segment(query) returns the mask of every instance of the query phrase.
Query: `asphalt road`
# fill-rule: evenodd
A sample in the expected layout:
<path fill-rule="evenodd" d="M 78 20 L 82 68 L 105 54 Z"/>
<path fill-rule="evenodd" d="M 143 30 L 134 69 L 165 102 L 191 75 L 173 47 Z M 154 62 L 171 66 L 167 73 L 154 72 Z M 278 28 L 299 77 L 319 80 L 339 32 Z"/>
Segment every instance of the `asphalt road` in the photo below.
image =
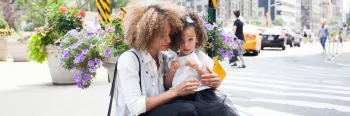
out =
<path fill-rule="evenodd" d="M 239 69 L 235 67 L 231 67 L 225 62 L 221 62 L 226 70 L 227 76 L 219 90 L 227 93 L 242 116 L 287 116 L 291 115 L 314 116 L 343 116 L 350 115 L 350 67 L 344 64 L 349 62 L 326 62 L 327 54 L 322 54 L 318 44 L 313 46 L 309 45 L 303 45 L 299 48 L 287 48 L 286 52 L 279 49 L 269 49 L 262 51 L 260 55 L 256 57 L 246 57 L 247 69 Z M 98 69 L 98 74 L 92 86 L 86 90 L 79 89 L 75 86 L 56 86 L 52 85 L 46 63 L 40 64 L 29 62 L 24 63 L 4 62 L 0 62 L 0 116 L 104 116 L 107 112 L 110 85 L 107 81 L 106 69 Z"/>

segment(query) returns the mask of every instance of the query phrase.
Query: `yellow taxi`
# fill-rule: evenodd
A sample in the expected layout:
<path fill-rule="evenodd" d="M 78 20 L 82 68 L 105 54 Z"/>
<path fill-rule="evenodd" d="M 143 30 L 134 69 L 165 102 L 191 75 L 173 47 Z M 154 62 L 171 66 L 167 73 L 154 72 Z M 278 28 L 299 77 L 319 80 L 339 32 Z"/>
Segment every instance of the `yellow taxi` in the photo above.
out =
<path fill-rule="evenodd" d="M 253 54 L 255 56 L 259 55 L 261 47 L 261 35 L 262 37 L 260 30 L 262 30 L 258 27 L 253 25 L 244 25 L 243 29 L 244 37 L 246 41 L 246 43 L 244 45 L 244 49 L 246 50 L 246 54 Z"/>

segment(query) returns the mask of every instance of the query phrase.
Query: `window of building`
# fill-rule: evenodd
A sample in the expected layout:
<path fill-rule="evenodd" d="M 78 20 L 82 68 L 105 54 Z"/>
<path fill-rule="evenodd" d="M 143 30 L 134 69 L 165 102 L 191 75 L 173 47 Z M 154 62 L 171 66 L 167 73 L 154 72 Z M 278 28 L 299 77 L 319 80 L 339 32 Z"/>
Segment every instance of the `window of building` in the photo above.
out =
<path fill-rule="evenodd" d="M 197 5 L 197 10 L 198 12 L 202 12 L 202 5 Z"/>

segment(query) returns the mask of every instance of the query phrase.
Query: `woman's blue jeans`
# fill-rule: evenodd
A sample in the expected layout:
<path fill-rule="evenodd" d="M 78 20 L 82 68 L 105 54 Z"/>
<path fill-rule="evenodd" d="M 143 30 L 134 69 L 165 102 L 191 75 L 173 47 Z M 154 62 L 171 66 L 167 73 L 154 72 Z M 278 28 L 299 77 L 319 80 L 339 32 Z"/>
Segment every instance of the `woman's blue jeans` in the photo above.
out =
<path fill-rule="evenodd" d="M 324 49 L 325 49 L 325 45 L 327 38 L 328 37 L 321 37 L 320 40 L 321 44 L 323 48 Z"/>

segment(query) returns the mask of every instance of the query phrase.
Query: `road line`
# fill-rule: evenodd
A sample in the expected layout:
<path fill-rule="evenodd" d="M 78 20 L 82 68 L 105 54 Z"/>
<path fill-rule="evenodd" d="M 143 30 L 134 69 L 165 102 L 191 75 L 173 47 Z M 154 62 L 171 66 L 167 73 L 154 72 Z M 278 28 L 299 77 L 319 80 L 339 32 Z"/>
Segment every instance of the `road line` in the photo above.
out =
<path fill-rule="evenodd" d="M 334 89 L 345 90 L 349 90 L 350 92 L 350 87 L 339 86 L 333 85 L 324 85 L 308 83 L 293 82 L 287 81 L 276 80 L 272 80 L 267 78 L 252 78 L 236 77 L 225 77 L 227 78 L 231 78 L 235 80 L 242 80 L 249 81 L 264 82 L 269 83 L 286 84 L 301 86 L 314 87 L 323 88 Z"/>
<path fill-rule="evenodd" d="M 302 91 L 320 92 L 330 93 L 339 94 L 343 94 L 350 95 L 350 91 L 333 90 L 321 89 L 308 88 L 292 86 L 280 85 L 276 85 L 268 84 L 257 82 L 250 82 L 238 80 L 233 80 L 235 81 L 229 80 L 224 80 L 226 81 L 222 84 L 225 85 L 233 85 L 238 86 L 234 84 L 239 84 L 252 86 L 267 87 L 279 89 L 291 90 Z"/>
<path fill-rule="evenodd" d="M 269 103 L 282 104 L 296 106 L 307 107 L 311 108 L 324 109 L 335 110 L 343 112 L 350 112 L 350 107 L 341 105 L 337 105 L 333 104 L 325 103 L 312 102 L 306 101 L 290 100 L 279 100 L 273 99 L 275 100 L 269 99 L 252 99 L 247 101 L 256 102 L 262 102 Z"/>
<path fill-rule="evenodd" d="M 298 115 L 290 113 L 283 112 L 270 109 L 259 107 L 250 107 L 248 108 L 236 105 L 234 106 L 238 109 L 236 110 L 242 111 L 244 112 L 238 112 L 241 114 L 239 115 L 246 116 L 301 116 L 299 115 Z"/>
<path fill-rule="evenodd" d="M 284 91 L 275 91 L 262 89 L 254 88 L 250 88 L 242 87 L 231 85 L 221 85 L 220 89 L 225 89 L 236 90 L 248 92 L 252 92 L 256 93 L 267 94 L 279 96 L 287 96 L 304 97 L 317 98 L 326 99 L 337 100 L 350 101 L 350 97 L 345 97 L 329 95 L 321 94 L 308 93 L 296 92 L 292 92 L 288 93 Z"/>

